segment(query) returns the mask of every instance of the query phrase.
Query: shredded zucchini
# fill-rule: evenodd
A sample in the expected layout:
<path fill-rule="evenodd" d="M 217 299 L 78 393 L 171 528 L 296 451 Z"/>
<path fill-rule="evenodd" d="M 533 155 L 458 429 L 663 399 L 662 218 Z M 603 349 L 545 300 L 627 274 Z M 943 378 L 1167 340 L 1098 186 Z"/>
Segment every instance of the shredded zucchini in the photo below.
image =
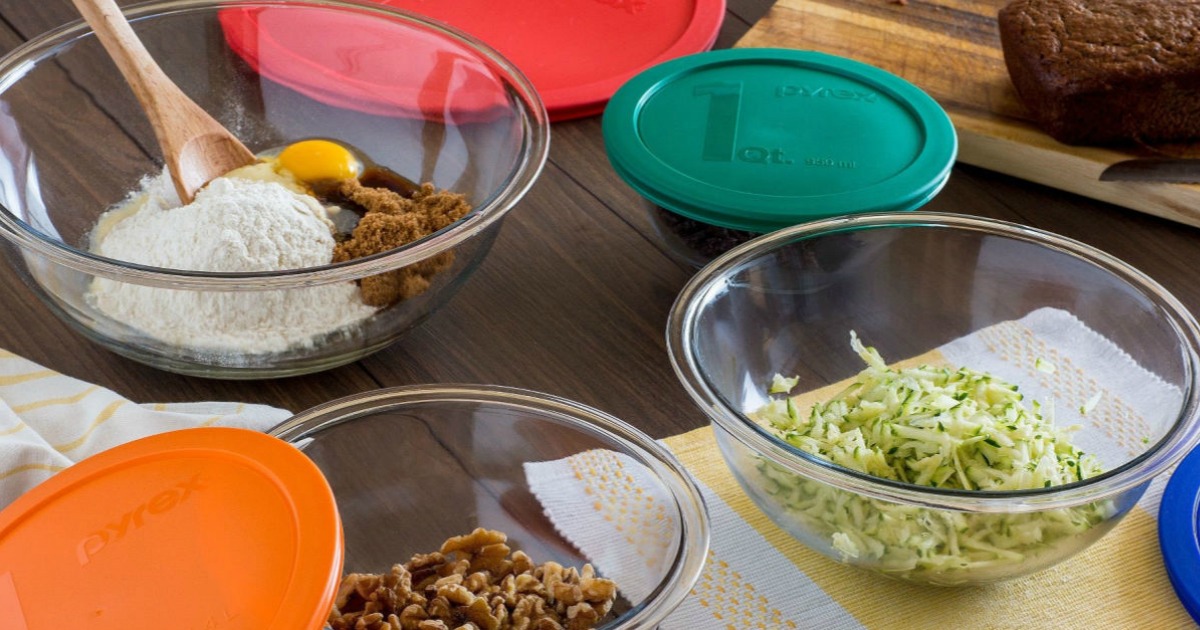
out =
<path fill-rule="evenodd" d="M 890 368 L 874 348 L 866 347 L 851 331 L 851 346 L 867 365 L 842 392 L 802 413 L 793 397 L 774 398 L 752 415 L 768 423 L 787 443 L 838 465 L 875 476 L 923 486 L 982 491 L 1038 489 L 1079 481 L 1102 472 L 1097 459 L 1072 445 L 1070 435 L 1080 427 L 1055 427 L 1052 410 L 1033 400 L 1026 405 L 1017 386 L 982 372 L 925 365 L 903 369 Z M 1080 507 L 1019 514 L 985 514 L 921 508 L 867 498 L 799 477 L 765 461 L 759 466 L 768 493 L 789 512 L 828 537 L 829 546 L 844 559 L 892 573 L 956 574 L 934 582 L 971 581 L 970 571 L 1005 574 L 1004 566 L 1078 535 L 1109 518 L 1115 509 L 1109 500 Z M 776 377 L 768 390 L 774 393 L 795 382 Z"/>

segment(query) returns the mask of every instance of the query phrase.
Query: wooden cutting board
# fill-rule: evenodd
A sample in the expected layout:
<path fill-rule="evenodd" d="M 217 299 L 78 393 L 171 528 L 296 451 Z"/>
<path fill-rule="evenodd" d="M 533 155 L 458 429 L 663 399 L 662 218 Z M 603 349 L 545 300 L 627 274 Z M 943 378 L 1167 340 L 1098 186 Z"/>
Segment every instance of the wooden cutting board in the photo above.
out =
<path fill-rule="evenodd" d="M 908 0 L 905 5 L 893 0 L 781 0 L 736 44 L 740 47 L 776 47 L 817 50 L 854 59 L 891 71 L 925 90 L 947 110 L 959 134 L 959 161 L 1187 224 L 1200 226 L 1200 185 L 1098 181 L 1099 174 L 1111 163 L 1151 153 L 1062 145 L 1037 129 L 1016 96 L 1004 64 L 996 22 L 997 12 L 1008 0 Z"/>

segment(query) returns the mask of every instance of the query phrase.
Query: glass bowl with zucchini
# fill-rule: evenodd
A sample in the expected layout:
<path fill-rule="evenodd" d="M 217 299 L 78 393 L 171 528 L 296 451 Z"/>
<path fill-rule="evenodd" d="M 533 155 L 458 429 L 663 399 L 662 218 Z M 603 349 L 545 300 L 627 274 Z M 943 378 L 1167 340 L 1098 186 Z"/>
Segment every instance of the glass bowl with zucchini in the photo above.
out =
<path fill-rule="evenodd" d="M 1196 389 L 1200 336 L 1195 319 L 1179 301 L 1145 274 L 1088 245 L 1028 227 L 976 217 L 933 213 L 859 215 L 818 221 L 759 237 L 710 263 L 681 291 L 668 322 L 668 346 L 675 371 L 692 398 L 709 416 L 718 446 L 733 475 L 755 504 L 798 541 L 833 560 L 906 581 L 943 585 L 983 584 L 1023 576 L 1059 563 L 1096 542 L 1130 514 L 1153 520 L 1167 471 L 1200 440 L 1200 394 Z"/>

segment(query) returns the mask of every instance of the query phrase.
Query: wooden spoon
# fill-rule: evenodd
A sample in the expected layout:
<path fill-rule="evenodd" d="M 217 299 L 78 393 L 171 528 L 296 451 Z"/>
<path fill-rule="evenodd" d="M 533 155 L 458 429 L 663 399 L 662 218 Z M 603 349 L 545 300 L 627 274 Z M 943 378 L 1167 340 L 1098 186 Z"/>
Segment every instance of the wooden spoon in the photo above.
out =
<path fill-rule="evenodd" d="M 132 89 L 147 115 L 160 146 L 177 192 L 184 203 L 190 203 L 196 191 L 213 179 L 233 169 L 256 162 L 255 155 L 231 133 L 180 90 L 154 61 L 113 0 L 73 0 L 76 7 L 93 30 Z"/>

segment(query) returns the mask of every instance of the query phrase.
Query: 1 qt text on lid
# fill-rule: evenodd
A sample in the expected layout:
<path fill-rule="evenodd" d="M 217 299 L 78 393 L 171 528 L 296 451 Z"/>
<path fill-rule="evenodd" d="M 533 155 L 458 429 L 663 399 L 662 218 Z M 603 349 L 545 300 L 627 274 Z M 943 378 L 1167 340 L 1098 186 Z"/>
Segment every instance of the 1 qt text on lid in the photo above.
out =
<path fill-rule="evenodd" d="M 634 77 L 615 94 L 604 114 L 603 126 L 606 148 L 613 167 L 634 189 L 663 208 L 711 225 L 762 233 L 818 218 L 863 212 L 912 210 L 924 204 L 943 187 L 956 156 L 957 141 L 954 129 L 944 110 L 927 94 L 898 76 L 850 59 L 809 51 L 749 48 L 702 53 L 660 64 Z"/>

